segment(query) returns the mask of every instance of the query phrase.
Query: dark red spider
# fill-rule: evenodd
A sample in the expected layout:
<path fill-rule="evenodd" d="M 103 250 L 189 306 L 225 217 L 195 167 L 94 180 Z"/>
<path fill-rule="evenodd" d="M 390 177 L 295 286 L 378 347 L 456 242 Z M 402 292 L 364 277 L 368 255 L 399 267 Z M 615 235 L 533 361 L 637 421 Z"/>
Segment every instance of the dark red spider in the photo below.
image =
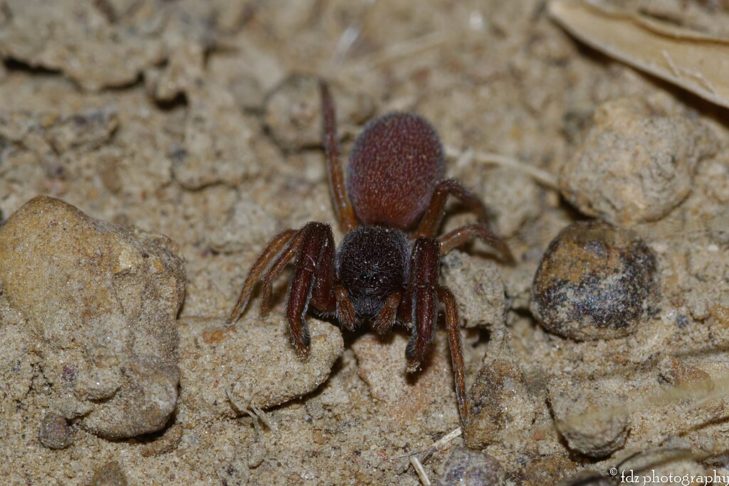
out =
<path fill-rule="evenodd" d="M 432 341 L 439 301 L 444 307 L 459 412 L 462 422 L 467 418 L 468 408 L 465 396 L 464 367 L 456 304 L 452 293 L 438 283 L 440 257 L 476 237 L 496 248 L 506 260 L 513 260 L 508 247 L 485 223 L 487 211 L 482 201 L 453 179 L 445 179 L 443 150 L 437 134 L 428 122 L 416 114 L 392 113 L 371 121 L 356 140 L 351 154 L 345 183 L 339 158 L 334 103 L 326 83 L 321 82 L 324 141 L 332 197 L 339 223 L 346 235 L 337 251 L 329 224 L 310 222 L 298 230 L 288 229 L 273 238 L 251 268 L 228 322 L 236 322 L 245 310 L 256 284 L 262 282 L 262 307 L 269 310 L 273 283 L 289 263 L 294 262 L 295 270 L 288 297 L 287 314 L 293 346 L 302 358 L 307 357 L 310 341 L 305 317 L 308 311 L 318 317 L 335 320 L 346 329 L 353 330 L 366 320 L 378 334 L 386 333 L 397 323 L 410 328 L 411 336 L 406 351 L 409 372 L 419 370 Z M 436 237 L 449 193 L 480 217 L 480 221 Z"/>

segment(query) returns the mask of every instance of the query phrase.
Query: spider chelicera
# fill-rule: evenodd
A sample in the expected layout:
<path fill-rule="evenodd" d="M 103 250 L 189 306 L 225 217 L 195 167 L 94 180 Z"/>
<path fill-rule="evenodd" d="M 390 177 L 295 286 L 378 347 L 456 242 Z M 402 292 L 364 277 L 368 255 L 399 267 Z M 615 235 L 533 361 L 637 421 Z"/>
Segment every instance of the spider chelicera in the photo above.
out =
<path fill-rule="evenodd" d="M 291 342 L 300 357 L 305 359 L 311 346 L 305 314 L 336 321 L 347 330 L 354 330 L 367 321 L 378 334 L 387 333 L 396 323 L 410 329 L 411 335 L 406 350 L 408 372 L 419 370 L 433 339 L 439 304 L 443 304 L 459 413 L 462 423 L 469 414 L 465 393 L 464 366 L 456 303 L 452 292 L 438 283 L 440 258 L 456 247 L 474 239 L 481 239 L 497 250 L 506 261 L 513 261 L 509 248 L 486 224 L 487 210 L 481 200 L 453 179 L 444 179 L 444 154 L 437 132 L 424 118 L 410 113 L 390 113 L 370 121 L 354 143 L 345 180 L 339 158 L 334 100 L 323 80 L 320 84 L 323 116 L 323 145 L 325 150 L 331 194 L 339 225 L 346 234 L 338 250 L 335 245 L 331 227 L 325 223 L 309 222 L 300 229 L 283 231 L 271 240 L 251 268 L 228 320 L 232 325 L 243 314 L 257 284 L 262 283 L 262 309 L 270 309 L 273 282 L 290 262 L 295 268 L 288 296 L 287 312 Z M 479 222 L 461 227 L 437 237 L 448 195 L 452 195 L 479 217 Z"/>

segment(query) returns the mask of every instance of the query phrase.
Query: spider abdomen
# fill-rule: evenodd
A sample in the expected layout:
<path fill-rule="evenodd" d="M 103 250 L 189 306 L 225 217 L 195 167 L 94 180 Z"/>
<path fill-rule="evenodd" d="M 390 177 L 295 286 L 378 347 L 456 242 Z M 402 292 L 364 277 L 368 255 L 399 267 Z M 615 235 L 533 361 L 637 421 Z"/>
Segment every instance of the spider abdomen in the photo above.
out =
<path fill-rule="evenodd" d="M 346 235 L 337 252 L 336 266 L 338 279 L 348 291 L 357 316 L 362 319 L 372 318 L 378 313 L 387 297 L 396 292 L 402 291 L 406 283 L 409 252 L 409 243 L 405 234 L 397 229 L 375 226 L 362 226 Z"/>
<path fill-rule="evenodd" d="M 444 176 L 443 150 L 437 133 L 427 121 L 418 115 L 407 113 L 391 113 L 378 118 L 369 123 L 356 140 L 350 157 L 347 175 L 347 189 L 358 219 L 365 224 L 389 226 L 407 230 L 415 225 L 422 215 L 431 199 L 435 186 Z"/>

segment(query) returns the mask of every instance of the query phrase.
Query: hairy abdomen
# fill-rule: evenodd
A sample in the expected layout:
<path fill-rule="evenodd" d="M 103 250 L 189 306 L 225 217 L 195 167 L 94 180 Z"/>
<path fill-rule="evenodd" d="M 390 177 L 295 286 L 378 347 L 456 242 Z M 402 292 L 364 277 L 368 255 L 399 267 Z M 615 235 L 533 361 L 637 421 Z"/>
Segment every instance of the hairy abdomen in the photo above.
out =
<path fill-rule="evenodd" d="M 443 150 L 437 134 L 430 124 L 420 116 L 407 113 L 392 113 L 376 119 L 369 123 L 355 142 L 350 158 L 347 174 L 347 189 L 357 216 L 363 224 L 391 226 L 402 229 L 409 229 L 415 225 L 430 201 L 435 186 L 444 176 Z"/>

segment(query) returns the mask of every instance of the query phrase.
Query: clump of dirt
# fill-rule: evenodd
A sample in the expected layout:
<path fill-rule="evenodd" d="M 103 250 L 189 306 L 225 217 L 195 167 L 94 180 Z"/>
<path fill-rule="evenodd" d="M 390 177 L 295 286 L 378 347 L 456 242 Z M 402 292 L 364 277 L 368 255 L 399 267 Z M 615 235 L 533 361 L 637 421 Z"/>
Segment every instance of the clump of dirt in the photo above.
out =
<path fill-rule="evenodd" d="M 622 98 L 609 101 L 599 106 L 595 111 L 593 125 L 577 152 L 561 167 L 560 178 L 562 193 L 584 213 L 610 222 L 627 225 L 660 219 L 683 200 L 692 191 L 694 171 L 701 160 L 715 153 L 717 146 L 713 133 L 692 113 L 688 113 L 685 107 L 670 107 L 671 103 L 662 96 L 654 96 L 647 100 L 640 98 Z"/>
<path fill-rule="evenodd" d="M 33 199 L 16 211 L 0 229 L 0 278 L 3 283 L 3 297 L 26 318 L 26 328 L 40 355 L 44 378 L 51 385 L 47 391 L 50 409 L 67 420 L 75 420 L 87 431 L 106 438 L 121 439 L 158 431 L 165 426 L 176 408 L 178 381 L 176 316 L 182 304 L 186 280 L 182 261 L 173 252 L 173 244 L 164 237 L 122 228 L 90 218 L 71 206 L 56 199 L 42 196 Z M 47 414 L 41 426 L 50 448 L 59 448 L 60 439 L 51 438 L 60 429 L 60 420 L 50 423 Z"/>

